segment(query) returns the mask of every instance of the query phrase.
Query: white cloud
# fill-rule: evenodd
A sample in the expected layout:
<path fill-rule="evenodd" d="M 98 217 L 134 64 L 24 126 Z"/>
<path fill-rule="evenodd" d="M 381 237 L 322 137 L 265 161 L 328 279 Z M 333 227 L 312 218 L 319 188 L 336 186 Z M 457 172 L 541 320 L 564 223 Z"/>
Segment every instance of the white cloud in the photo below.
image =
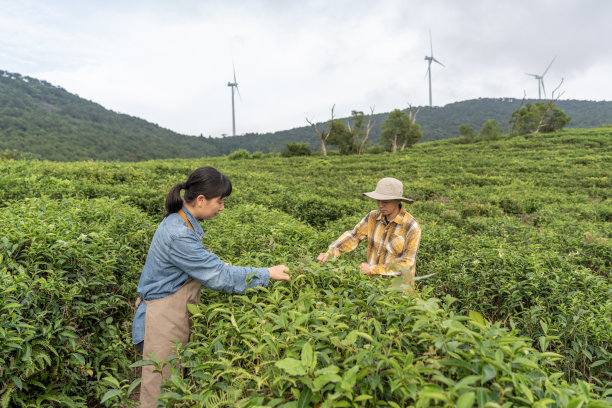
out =
<path fill-rule="evenodd" d="M 536 96 L 538 84 L 524 72 L 542 72 L 554 56 L 558 56 L 545 79 L 549 91 L 564 77 L 565 98 L 610 100 L 612 91 L 607 78 L 612 69 L 612 57 L 607 43 L 612 34 L 607 20 L 612 10 L 612 3 L 597 0 L 577 1 L 526 0 L 493 2 L 473 0 L 461 2 L 443 1 L 323 1 L 289 2 L 262 0 L 245 3 L 234 0 L 223 2 L 183 0 L 171 3 L 160 1 L 63 2 L 58 0 L 47 2 L 0 0 L 4 12 L 0 16 L 0 55 L 6 65 L 0 68 L 43 79 L 113 110 L 137 116 L 184 134 L 231 134 L 231 107 L 229 82 L 234 64 L 242 98 L 236 101 L 237 133 L 264 132 L 306 125 L 305 117 L 321 121 L 328 119 L 331 106 L 335 103 L 337 116 L 349 116 L 352 109 L 381 112 L 428 102 L 425 55 L 429 53 L 429 32 L 431 28 L 435 56 L 446 66 L 432 65 L 434 105 L 479 97 Z"/>

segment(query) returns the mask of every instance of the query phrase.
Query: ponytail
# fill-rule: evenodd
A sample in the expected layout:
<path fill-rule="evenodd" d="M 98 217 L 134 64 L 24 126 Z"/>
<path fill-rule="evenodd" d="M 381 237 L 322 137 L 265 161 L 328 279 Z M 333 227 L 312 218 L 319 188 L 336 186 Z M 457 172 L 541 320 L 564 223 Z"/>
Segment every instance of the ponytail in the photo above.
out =
<path fill-rule="evenodd" d="M 165 211 L 163 216 L 164 218 L 173 213 L 177 213 L 181 209 L 183 205 L 183 201 L 180 192 L 183 188 L 184 190 L 185 183 L 180 183 L 173 186 L 169 192 L 166 197 L 165 204 Z"/>
<path fill-rule="evenodd" d="M 173 213 L 177 213 L 182 207 L 184 202 L 190 203 L 200 195 L 204 195 L 208 199 L 219 197 L 226 197 L 230 195 L 232 191 L 232 186 L 229 178 L 212 167 L 211 166 L 201 167 L 193 171 L 188 177 L 186 182 L 176 184 L 171 189 L 167 195 L 165 202 L 165 207 L 164 218 Z M 185 190 L 184 199 L 180 195 L 181 190 Z"/>

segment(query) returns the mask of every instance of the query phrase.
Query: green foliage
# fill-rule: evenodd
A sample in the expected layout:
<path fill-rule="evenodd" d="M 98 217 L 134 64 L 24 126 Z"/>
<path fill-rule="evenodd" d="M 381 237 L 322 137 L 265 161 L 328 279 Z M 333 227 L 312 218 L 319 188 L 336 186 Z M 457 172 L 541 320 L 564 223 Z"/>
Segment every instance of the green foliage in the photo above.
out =
<path fill-rule="evenodd" d="M 531 133 L 549 133 L 563 128 L 570 122 L 571 117 L 567 116 L 565 112 L 559 109 L 556 105 L 551 102 L 537 102 L 534 104 L 528 103 L 523 107 L 514 111 L 509 122 L 511 133 L 517 135 L 521 135 Z"/>
<path fill-rule="evenodd" d="M 247 150 L 243 149 L 238 149 L 230 154 L 228 157 L 231 160 L 237 160 L 250 159 L 251 157 L 250 153 Z"/>
<path fill-rule="evenodd" d="M 0 302 L 0 394 L 5 392 L 11 407 L 28 401 L 51 405 L 56 401 L 68 406 L 90 406 L 101 397 L 106 388 L 99 382 L 106 375 L 125 375 L 134 356 L 126 328 L 132 312 L 127 301 L 132 299 L 143 258 L 143 249 L 147 244 L 153 227 L 141 212 L 119 201 L 106 199 L 87 200 L 73 199 L 54 200 L 43 197 L 16 202 L 0 209 L 0 220 L 3 226 L 3 237 L 0 243 L 0 280 L 2 284 Z"/>
<path fill-rule="evenodd" d="M 132 406 L 130 394 L 137 386 L 136 357 L 129 342 L 136 283 L 153 233 L 161 218 L 166 190 L 202 164 L 215 166 L 230 177 L 235 189 L 217 219 L 203 223 L 205 244 L 231 264 L 261 266 L 287 262 L 294 276 L 290 283 L 274 282 L 269 288 L 239 296 L 204 290 L 201 304 L 195 307 L 193 341 L 179 353 L 186 373 L 174 376 L 165 386 L 163 397 L 166 405 L 301 406 L 390 406 L 465 405 L 499 401 L 499 405 L 606 406 L 598 397 L 610 392 L 612 379 L 610 271 L 612 267 L 612 203 L 609 193 L 610 128 L 497 139 L 487 143 L 459 144 L 447 141 L 414 145 L 412 155 L 305 157 L 284 158 L 267 155 L 265 160 L 162 160 L 139 163 L 0 161 L 0 220 L 4 232 L 0 242 L 0 406 Z M 321 267 L 312 260 L 344 231 L 349 230 L 376 204 L 360 194 L 373 189 L 380 177 L 396 177 L 404 182 L 406 195 L 418 200 L 407 209 L 420 223 L 423 230 L 416 276 L 436 275 L 418 282 L 416 293 L 406 296 L 387 290 L 389 281 L 364 277 L 356 266 L 365 259 L 365 246 Z"/>
<path fill-rule="evenodd" d="M 420 129 L 420 124 L 415 123 L 410 125 L 409 131 L 403 144 L 401 149 L 403 150 L 406 147 L 410 147 L 412 146 L 420 140 L 422 139 L 423 135 Z"/>
<path fill-rule="evenodd" d="M 32 153 L 26 152 L 21 152 L 15 149 L 7 149 L 3 150 L 0 150 L 0 160 L 35 160 L 41 158 L 37 155 Z"/>
<path fill-rule="evenodd" d="M 461 142 L 466 143 L 470 143 L 474 141 L 476 135 L 474 129 L 470 126 L 466 124 L 461 124 L 458 129 L 461 137 L 462 137 Z"/>
<path fill-rule="evenodd" d="M 570 387 L 550 364 L 562 356 L 533 348 L 529 339 L 489 322 L 476 312 L 463 316 L 455 314 L 452 305 L 457 300 L 447 295 L 444 300 L 403 295 L 387 291 L 388 282 L 384 278 L 371 280 L 362 274 L 356 274 L 352 265 L 333 261 L 324 267 L 314 262 L 296 265 L 290 284 L 275 283 L 267 290 L 254 290 L 242 296 L 231 296 L 210 292 L 200 305 L 189 307 L 193 317 L 193 339 L 180 353 L 182 366 L 190 368 L 181 381 L 166 381 L 161 398 L 168 407 L 193 401 L 217 401 L 219 395 L 230 397 L 232 406 L 273 406 L 284 401 L 293 401 L 302 406 L 378 406 L 382 403 L 392 406 L 429 406 L 436 402 L 461 406 L 476 402 L 481 406 L 510 402 L 517 405 L 528 405 L 545 400 L 566 406 L 572 403 L 595 401 L 587 383 Z"/>
<path fill-rule="evenodd" d="M 390 113 L 382 125 L 381 137 L 381 141 L 389 151 L 396 152 L 399 147 L 407 137 L 411 124 L 410 119 L 406 113 L 398 109 L 396 109 Z"/>
<path fill-rule="evenodd" d="M 322 137 L 327 138 L 327 143 L 337 147 L 342 155 L 356 153 L 357 146 L 355 144 L 355 140 L 353 132 L 351 132 L 341 120 L 334 120 L 329 124 L 328 129 Z"/>
<path fill-rule="evenodd" d="M 479 137 L 485 140 L 495 140 L 499 138 L 504 134 L 503 129 L 497 120 L 493 119 L 489 119 L 483 125 L 479 134 Z"/>
<path fill-rule="evenodd" d="M 46 160 L 66 161 L 89 160 L 87 159 L 132 161 L 179 157 L 198 157 L 222 154 L 210 139 L 202 137 L 194 137 L 181 135 L 140 119 L 108 110 L 97 104 L 83 99 L 49 83 L 32 78 L 0 71 L 0 150 L 13 149 L 31 153 Z"/>
<path fill-rule="evenodd" d="M 59 161 L 96 160 L 110 160 L 133 161 L 183 157 L 192 158 L 227 155 L 238 149 L 245 149 L 249 151 L 278 152 L 288 143 L 295 141 L 308 144 L 312 150 L 320 149 L 320 141 L 309 125 L 271 133 L 248 133 L 244 135 L 218 138 L 184 136 L 137 118 L 110 111 L 95 103 L 83 99 L 49 83 L 17 74 L 0 71 L 0 152 L 7 149 L 32 154 L 34 158 Z M 419 117 L 423 137 L 420 141 L 432 141 L 452 138 L 460 124 L 466 123 L 474 128 L 480 128 L 486 120 L 491 118 L 504 123 L 522 101 L 510 98 L 489 99 L 481 98 L 449 104 L 443 107 L 421 107 Z M 571 126 L 578 128 L 596 127 L 610 122 L 612 115 L 612 102 L 605 102 L 567 100 L 555 102 L 558 107 L 572 116 Z M 367 143 L 376 144 L 380 142 L 381 126 L 388 113 L 373 114 L 373 125 Z M 358 143 L 363 135 L 363 125 L 359 124 L 361 112 L 353 111 L 351 119 L 341 119 L 352 123 L 354 142 Z"/>
<path fill-rule="evenodd" d="M 507 123 L 508 119 L 521 103 L 521 99 L 509 98 L 481 98 L 451 103 L 442 107 L 432 107 L 426 106 L 420 107 L 418 118 L 423 136 L 420 142 L 428 142 L 453 138 L 460 124 L 467 124 L 474 129 L 480 129 L 488 119 L 494 119 L 501 123 Z M 226 154 L 238 148 L 245 148 L 250 151 L 259 150 L 266 152 L 280 150 L 287 142 L 296 141 L 307 143 L 313 150 L 320 149 L 320 141 L 309 125 L 291 129 L 262 134 L 251 133 L 241 136 L 230 137 L 208 140 L 213 143 L 221 154 Z M 612 116 L 612 101 L 594 101 L 560 100 L 555 103 L 561 109 L 571 115 L 572 121 L 568 126 L 575 128 L 591 128 L 598 127 L 605 123 L 610 123 Z M 367 142 L 377 145 L 380 141 L 381 126 L 387 116 L 387 112 L 373 115 L 374 124 Z M 318 127 L 324 127 L 324 123 L 318 123 Z M 537 99 L 526 102 L 537 102 Z"/>
<path fill-rule="evenodd" d="M 373 154 L 380 154 L 385 152 L 386 150 L 384 146 L 380 145 L 375 145 L 366 149 L 366 153 Z"/>
<path fill-rule="evenodd" d="M 294 142 L 292 143 L 287 143 L 285 149 L 280 153 L 283 157 L 306 156 L 310 156 L 312 152 L 309 146 L 305 143 Z"/>

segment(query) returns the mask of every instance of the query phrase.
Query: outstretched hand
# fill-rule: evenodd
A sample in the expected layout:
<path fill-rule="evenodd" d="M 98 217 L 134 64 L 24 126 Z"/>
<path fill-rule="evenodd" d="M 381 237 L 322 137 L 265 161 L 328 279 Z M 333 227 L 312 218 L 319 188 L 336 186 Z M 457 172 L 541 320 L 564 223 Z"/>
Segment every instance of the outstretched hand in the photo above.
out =
<path fill-rule="evenodd" d="M 268 268 L 270 276 L 270 279 L 275 280 L 282 280 L 289 281 L 291 276 L 283 272 L 290 270 L 289 269 L 286 265 L 282 264 L 278 265 Z"/>
<path fill-rule="evenodd" d="M 325 252 L 326 253 L 320 253 L 318 257 L 317 256 L 317 261 L 323 264 L 327 261 L 329 257 L 329 253 Z"/>

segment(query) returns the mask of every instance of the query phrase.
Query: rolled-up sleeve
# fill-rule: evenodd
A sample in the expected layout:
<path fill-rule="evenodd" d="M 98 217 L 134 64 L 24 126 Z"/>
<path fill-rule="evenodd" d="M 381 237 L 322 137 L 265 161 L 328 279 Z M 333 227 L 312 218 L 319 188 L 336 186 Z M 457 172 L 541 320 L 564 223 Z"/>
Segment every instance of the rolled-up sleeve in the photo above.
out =
<path fill-rule="evenodd" d="M 267 286 L 269 282 L 269 270 L 265 268 L 257 268 L 226 265 L 218 256 L 206 250 L 199 241 L 190 236 L 178 236 L 173 239 L 170 249 L 171 254 L 170 258 L 176 267 L 180 269 L 209 289 L 231 293 L 243 293 L 249 288 Z"/>

